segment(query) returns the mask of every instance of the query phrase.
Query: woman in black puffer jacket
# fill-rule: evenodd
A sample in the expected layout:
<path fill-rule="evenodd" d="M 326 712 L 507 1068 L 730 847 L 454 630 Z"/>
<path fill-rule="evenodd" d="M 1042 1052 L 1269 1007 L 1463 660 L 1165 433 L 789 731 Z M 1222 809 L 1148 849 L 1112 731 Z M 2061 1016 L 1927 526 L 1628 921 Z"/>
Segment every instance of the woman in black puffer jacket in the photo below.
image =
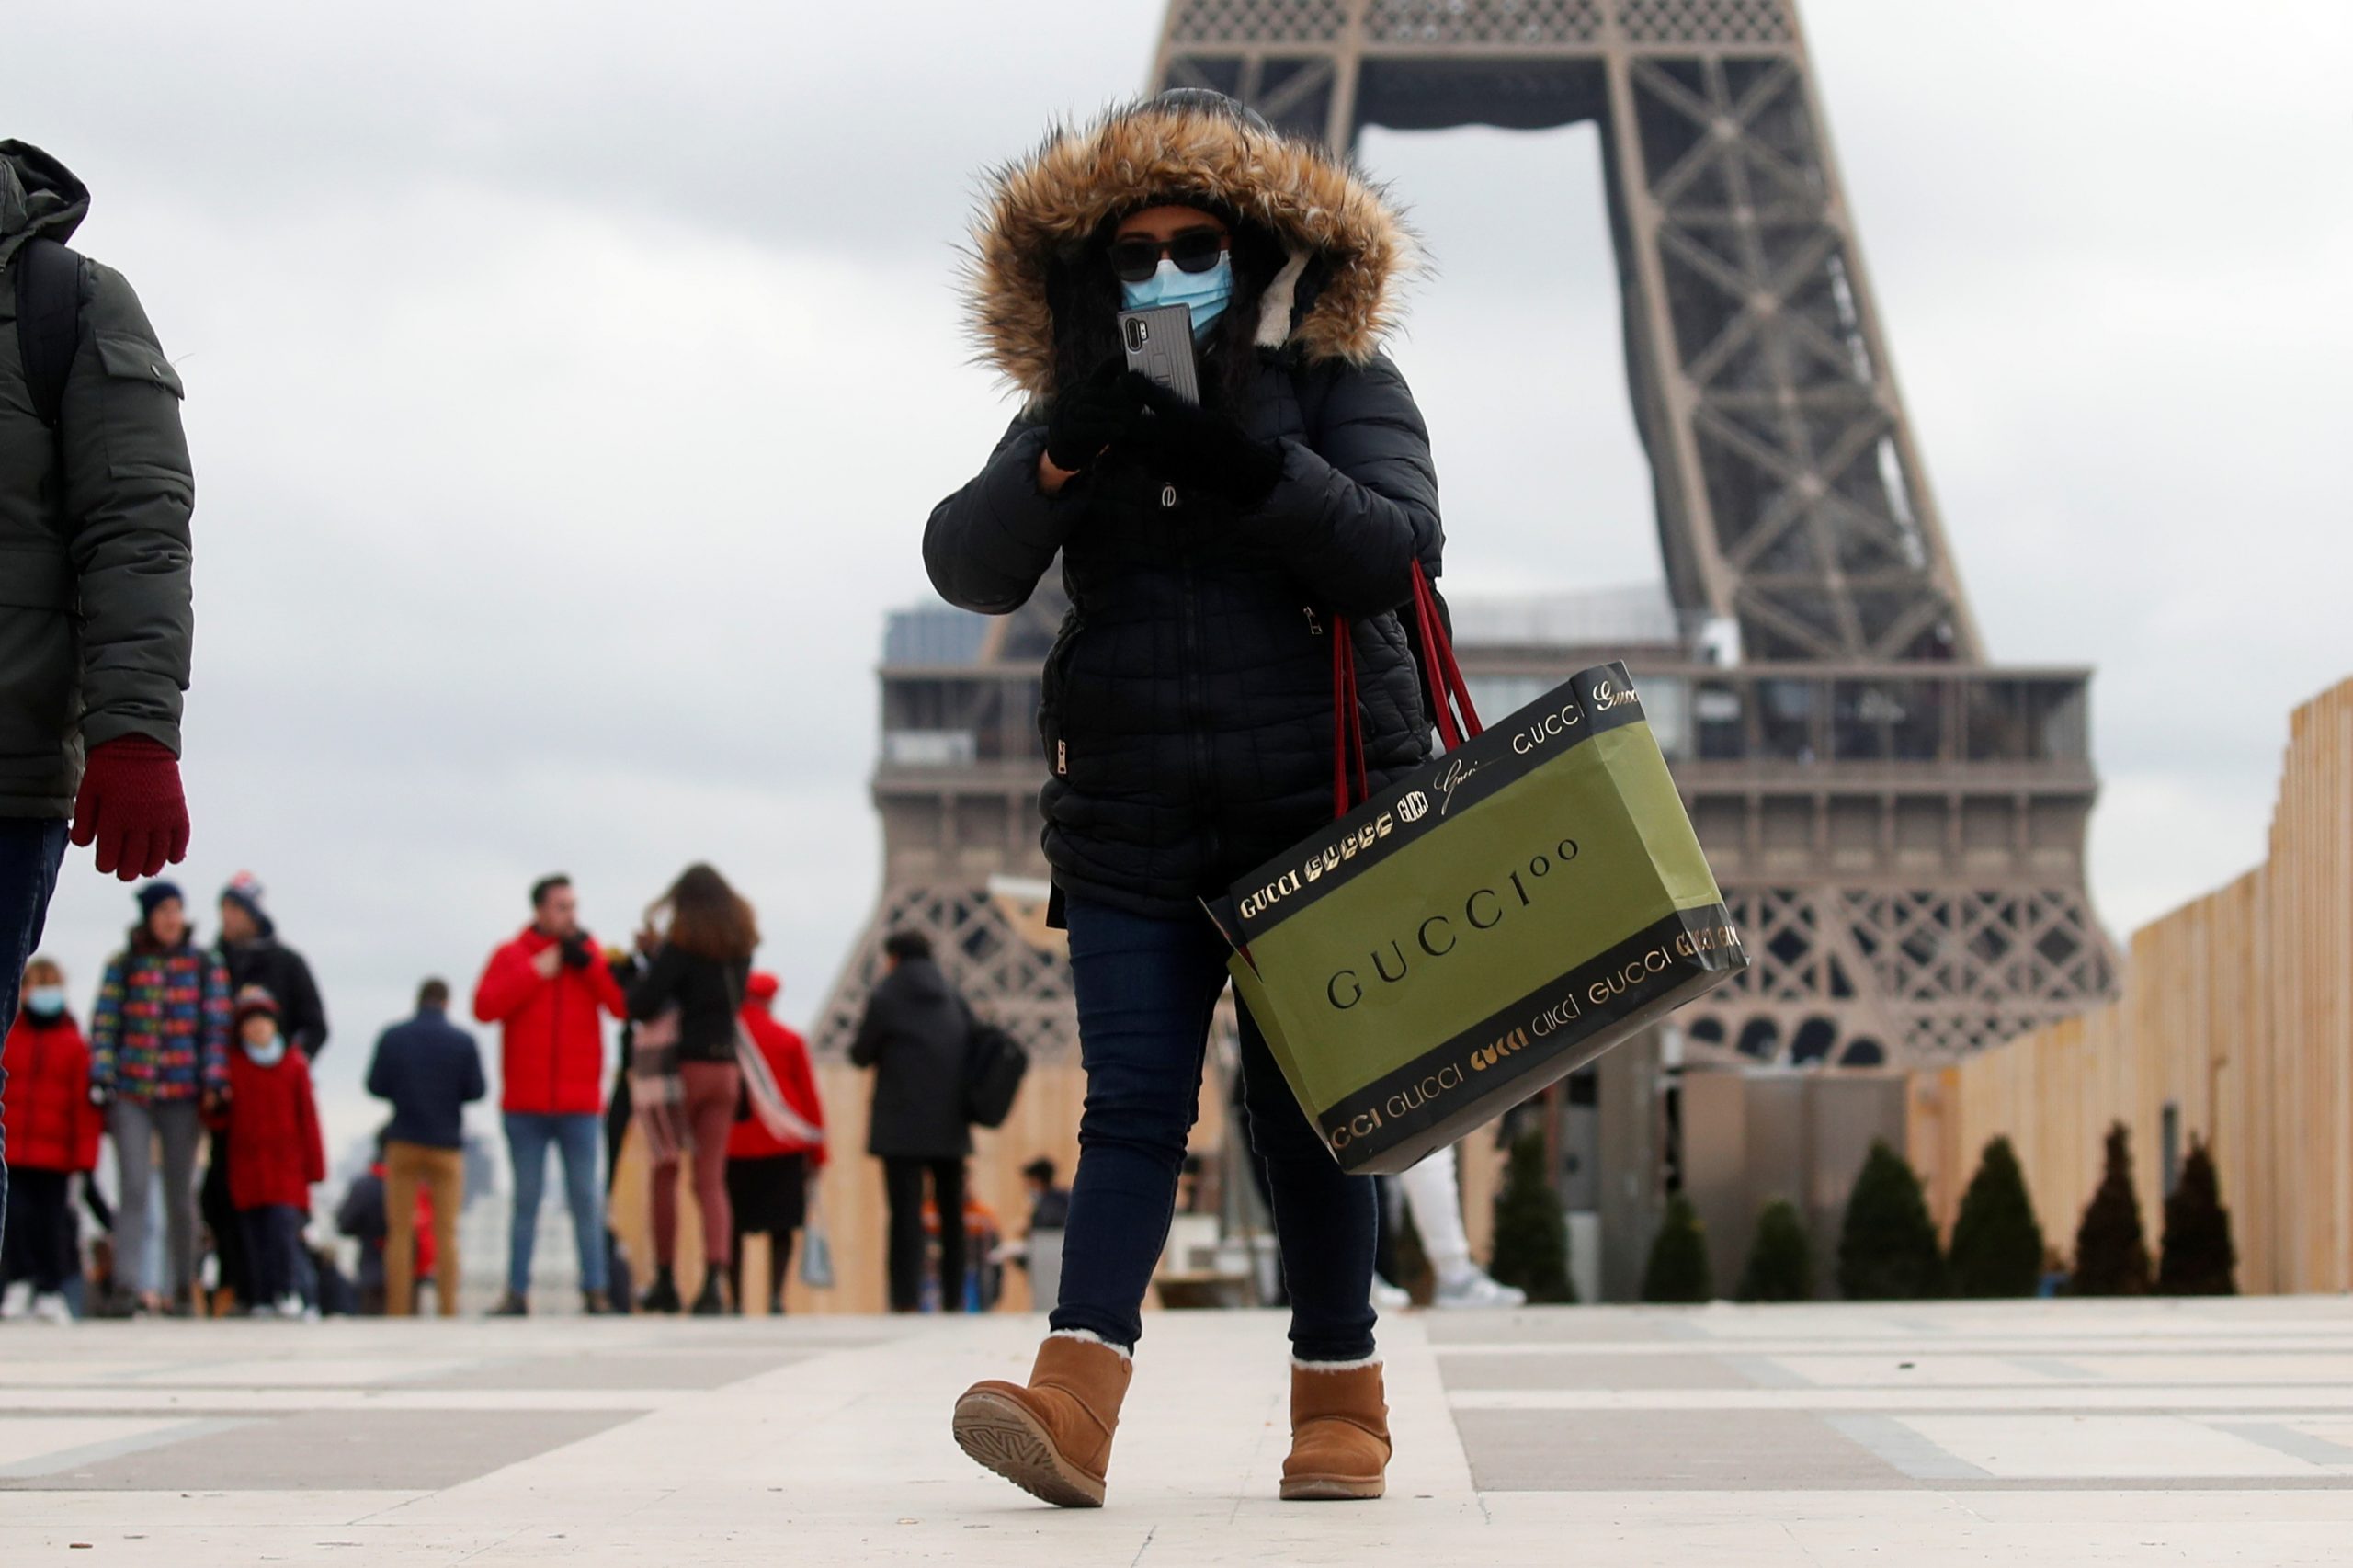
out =
<path fill-rule="evenodd" d="M 1412 244 L 1396 215 L 1340 162 L 1213 94 L 1177 91 L 1055 134 L 1031 156 L 998 171 L 976 235 L 972 304 L 986 353 L 1031 399 L 977 476 L 937 508 L 926 531 L 925 559 L 939 593 L 965 608 L 1004 614 L 1023 605 L 1059 552 L 1072 610 L 1046 667 L 1040 724 L 1048 762 L 1044 843 L 1070 944 L 1087 1088 L 1058 1307 L 1029 1386 L 984 1382 L 959 1402 L 955 1429 L 969 1453 L 1051 1502 L 1095 1506 L 1141 1323 L 1139 1310 L 1169 1227 L 1212 1010 L 1226 983 L 1224 946 L 1199 906 L 1334 814 L 1333 635 L 1351 635 L 1372 789 L 1425 759 L 1429 738 L 1420 676 L 1396 608 L 1411 601 L 1413 564 L 1438 574 L 1442 538 L 1426 428 L 1401 375 L 1380 352 Z M 1268 1165 L 1293 1308 L 1293 1446 L 1282 1485 L 1285 1497 L 1377 1497 L 1390 1449 L 1369 1296 L 1376 1214 L 1371 1181 L 1344 1176 L 1303 1116 L 1245 1011 L 1241 1039 L 1251 1142 Z M 1125 305 L 1190 305 L 1204 397 L 1196 409 L 1121 369 L 1115 315 Z"/>

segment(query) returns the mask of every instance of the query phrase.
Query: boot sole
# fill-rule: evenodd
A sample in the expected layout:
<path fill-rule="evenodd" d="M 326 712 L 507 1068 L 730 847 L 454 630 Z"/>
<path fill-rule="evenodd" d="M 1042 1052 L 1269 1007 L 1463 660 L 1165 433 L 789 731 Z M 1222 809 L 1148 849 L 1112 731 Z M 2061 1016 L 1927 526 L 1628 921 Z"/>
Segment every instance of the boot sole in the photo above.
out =
<path fill-rule="evenodd" d="M 1103 1506 L 1105 1484 L 1084 1474 L 1062 1458 L 1043 1428 L 1021 1406 L 995 1394 L 977 1392 L 965 1395 L 955 1407 L 953 1428 L 956 1443 L 973 1460 L 1044 1502 L 1061 1507 L 1091 1508 Z"/>
<path fill-rule="evenodd" d="M 1352 1478 L 1327 1476 L 1312 1476 L 1283 1480 L 1280 1485 L 1280 1499 L 1286 1501 L 1334 1501 L 1375 1500 L 1385 1496 L 1385 1478 L 1378 1476 L 1368 1478 Z"/>

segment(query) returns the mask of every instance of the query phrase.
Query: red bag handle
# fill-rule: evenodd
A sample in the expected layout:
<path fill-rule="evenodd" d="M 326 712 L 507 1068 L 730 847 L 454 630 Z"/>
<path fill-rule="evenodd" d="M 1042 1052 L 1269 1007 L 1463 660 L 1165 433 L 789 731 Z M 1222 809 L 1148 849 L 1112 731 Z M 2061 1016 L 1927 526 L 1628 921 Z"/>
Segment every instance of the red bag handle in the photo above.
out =
<path fill-rule="evenodd" d="M 1452 750 L 1484 732 L 1440 615 L 1436 595 L 1419 561 L 1412 565 L 1415 613 L 1422 647 L 1430 665 L 1427 673 L 1437 704 L 1436 720 L 1443 750 Z M 1370 795 L 1362 721 L 1357 699 L 1356 668 L 1350 621 L 1336 616 L 1331 621 L 1334 638 L 1335 768 L 1335 817 L 1342 817 Z"/>

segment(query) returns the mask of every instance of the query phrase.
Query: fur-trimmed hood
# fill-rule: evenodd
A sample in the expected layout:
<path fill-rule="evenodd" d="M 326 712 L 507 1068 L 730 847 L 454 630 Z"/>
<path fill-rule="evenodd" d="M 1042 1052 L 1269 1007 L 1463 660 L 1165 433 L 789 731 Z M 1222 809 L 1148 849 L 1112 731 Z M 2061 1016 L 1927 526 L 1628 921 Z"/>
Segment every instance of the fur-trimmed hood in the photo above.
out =
<path fill-rule="evenodd" d="M 1275 235 L 1290 257 L 1261 296 L 1256 339 L 1265 347 L 1292 347 L 1308 360 L 1368 360 L 1399 320 L 1405 278 L 1418 267 L 1413 234 L 1387 196 L 1320 144 L 1278 132 L 1255 116 L 1202 94 L 1148 98 L 1108 111 L 1087 125 L 1058 125 L 1030 154 L 990 171 L 973 229 L 965 286 L 979 357 L 1035 399 L 1052 392 L 1055 353 L 1048 285 L 1051 263 L 1087 244 L 1106 219 L 1160 199 L 1202 200 L 1256 224 Z"/>

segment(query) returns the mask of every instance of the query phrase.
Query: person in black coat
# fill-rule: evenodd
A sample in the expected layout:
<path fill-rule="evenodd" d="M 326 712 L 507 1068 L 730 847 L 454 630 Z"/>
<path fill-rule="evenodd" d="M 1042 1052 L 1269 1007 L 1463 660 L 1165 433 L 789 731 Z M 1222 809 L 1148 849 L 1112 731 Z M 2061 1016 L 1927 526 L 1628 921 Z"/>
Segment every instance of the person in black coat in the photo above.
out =
<path fill-rule="evenodd" d="M 727 1309 L 721 1280 L 730 1273 L 733 1223 L 725 1182 L 726 1147 L 743 1093 L 737 1053 L 738 1021 L 759 936 L 754 911 L 711 866 L 691 865 L 652 908 L 637 941 L 644 965 L 627 988 L 627 1017 L 640 1028 L 674 1013 L 679 1102 L 662 1113 L 673 1114 L 691 1160 L 707 1267 L 692 1313 L 716 1316 Z M 678 1149 L 671 1148 L 649 1168 L 656 1277 L 640 1304 L 644 1311 L 676 1312 L 682 1305 L 673 1276 L 677 1229 Z"/>
<path fill-rule="evenodd" d="M 1058 559 L 1071 608 L 1042 673 L 1043 846 L 1069 947 L 1087 1088 L 1058 1302 L 1031 1385 L 981 1384 L 958 1403 L 958 1437 L 980 1461 L 1055 1503 L 1096 1504 L 1149 1281 L 1166 1238 L 1228 950 L 1199 905 L 1334 818 L 1336 794 L 1380 790 L 1429 756 L 1430 710 L 1403 608 L 1443 563 L 1436 477 L 1424 420 L 1400 371 L 1381 351 L 1414 253 L 1410 234 L 1380 193 L 1322 145 L 1286 136 L 1217 93 L 1179 89 L 1051 133 L 1038 150 L 994 173 L 972 238 L 972 318 L 984 353 L 1029 399 L 979 473 L 935 508 L 923 544 L 931 581 L 949 603 L 992 615 L 1018 608 Z M 1267 1168 L 1292 1304 L 1294 1446 L 1284 1496 L 1378 1496 L 1389 1449 L 1370 1296 L 1377 1214 L 1372 1181 L 1343 1174 L 1292 1097 L 1245 1008 L 1241 1039 L 1249 1138 Z M 1174 303 L 1188 308 L 1201 392 L 1197 406 L 1124 369 L 1118 312 Z M 1336 744 L 1339 640 L 1352 655 L 1361 767 Z"/>
<path fill-rule="evenodd" d="M 935 962 L 929 940 L 917 931 L 891 933 L 884 944 L 886 971 L 870 994 L 848 1054 L 853 1064 L 876 1070 L 867 1150 L 883 1162 L 889 1210 L 888 1256 L 889 1300 L 894 1313 L 920 1309 L 926 1250 L 922 1215 L 926 1176 L 938 1221 L 942 1310 L 961 1311 L 964 1274 L 964 1165 L 972 1147 L 964 1101 L 965 1063 L 971 1027 L 965 1006 Z"/>

